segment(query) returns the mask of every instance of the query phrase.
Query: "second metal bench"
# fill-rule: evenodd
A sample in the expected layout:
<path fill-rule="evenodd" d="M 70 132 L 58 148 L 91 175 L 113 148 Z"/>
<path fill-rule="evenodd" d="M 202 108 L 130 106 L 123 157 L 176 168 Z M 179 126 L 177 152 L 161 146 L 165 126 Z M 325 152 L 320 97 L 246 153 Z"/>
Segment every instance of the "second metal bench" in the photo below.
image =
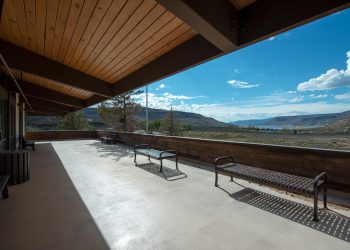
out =
<path fill-rule="evenodd" d="M 231 178 L 235 177 L 275 187 L 281 189 L 293 191 L 315 197 L 314 198 L 314 211 L 313 220 L 318 222 L 318 196 L 321 191 L 323 191 L 323 196 L 324 207 L 327 208 L 327 176 L 324 171 L 314 178 L 305 177 L 276 171 L 248 166 L 236 163 L 234 163 L 232 156 L 225 156 L 224 157 L 220 157 L 215 160 L 215 186 L 218 186 L 218 173 L 230 176 Z"/>
<path fill-rule="evenodd" d="M 142 144 L 138 145 L 135 145 L 134 148 L 134 161 L 136 165 L 136 158 L 137 154 L 143 155 L 148 157 L 149 162 L 150 160 L 150 158 L 157 159 L 155 160 L 160 160 L 160 171 L 162 174 L 163 168 L 163 159 L 166 159 L 175 158 L 176 164 L 176 168 L 178 171 L 178 156 L 176 151 L 174 150 L 158 150 L 150 148 L 150 145 L 148 144 Z"/>

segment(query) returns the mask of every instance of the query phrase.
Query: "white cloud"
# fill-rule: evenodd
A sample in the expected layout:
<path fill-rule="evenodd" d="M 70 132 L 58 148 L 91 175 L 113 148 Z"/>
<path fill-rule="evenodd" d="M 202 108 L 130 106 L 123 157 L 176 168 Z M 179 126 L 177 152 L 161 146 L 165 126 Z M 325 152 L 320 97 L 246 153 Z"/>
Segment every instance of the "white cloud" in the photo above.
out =
<path fill-rule="evenodd" d="M 336 95 L 334 97 L 339 100 L 350 100 L 350 92 L 348 93 Z"/>
<path fill-rule="evenodd" d="M 323 94 L 315 95 L 317 94 L 313 94 L 309 95 L 310 98 L 317 99 L 324 98 L 328 97 L 328 94 Z"/>
<path fill-rule="evenodd" d="M 348 51 L 346 55 L 347 57 L 347 66 L 345 70 L 330 69 L 325 73 L 315 78 L 313 78 L 308 81 L 299 84 L 297 88 L 300 91 L 307 91 L 324 90 L 333 89 L 339 87 L 346 86 L 350 87 L 350 51 Z"/>
<path fill-rule="evenodd" d="M 243 81 L 235 80 L 230 80 L 226 82 L 229 83 L 232 87 L 237 88 L 244 88 L 242 89 L 249 88 L 253 88 L 258 86 L 261 84 L 251 84 L 247 82 Z"/>
<path fill-rule="evenodd" d="M 268 37 L 268 41 L 273 41 L 276 37 L 277 36 L 273 36 L 269 38 Z"/>
<path fill-rule="evenodd" d="M 185 105 L 184 100 L 188 100 L 200 98 L 206 98 L 203 96 L 195 96 L 175 95 L 167 92 L 162 94 L 148 93 L 148 103 L 150 108 L 165 109 L 170 109 L 171 106 L 175 105 L 174 101 L 180 101 L 181 104 Z M 136 101 L 137 102 L 141 105 L 145 106 L 146 100 L 146 93 L 142 93 L 142 94 L 134 96 Z"/>
<path fill-rule="evenodd" d="M 289 100 L 289 102 L 293 103 L 300 102 L 304 100 L 304 97 L 302 96 L 298 96 L 300 97 L 296 97 Z"/>
<path fill-rule="evenodd" d="M 316 114 L 336 113 L 350 110 L 350 105 L 344 105 L 344 103 L 334 103 L 316 102 L 314 103 L 294 103 L 282 104 L 275 106 L 268 105 L 268 106 L 257 105 L 253 106 L 248 106 L 224 103 L 220 104 L 197 104 L 173 106 L 174 110 L 180 110 L 182 111 L 199 113 L 205 116 L 212 117 L 218 120 L 226 122 L 239 120 L 256 119 L 261 119 L 279 116 L 297 115 Z"/>
<path fill-rule="evenodd" d="M 293 94 L 297 92 L 298 91 L 287 91 L 288 94 Z"/>
<path fill-rule="evenodd" d="M 203 98 L 203 96 L 193 96 L 195 97 L 180 95 L 173 95 L 167 92 L 163 94 L 163 96 L 169 99 L 180 100 L 186 100 L 198 98 Z"/>
<path fill-rule="evenodd" d="M 225 122 L 250 119 L 260 119 L 278 116 L 312 114 L 321 114 L 341 112 L 350 110 L 350 103 L 339 102 L 333 103 L 320 102 L 306 103 L 293 103 L 289 102 L 291 96 L 282 92 L 274 92 L 270 95 L 264 96 L 260 96 L 254 99 L 242 100 L 244 101 L 235 100 L 225 103 L 212 104 L 214 103 L 201 104 L 197 103 L 191 104 L 186 103 L 186 100 L 196 100 L 196 98 L 202 98 L 202 96 L 195 96 L 173 95 L 169 93 L 159 94 L 149 93 L 149 107 L 154 108 L 170 110 L 170 106 L 175 110 L 198 113 Z M 145 106 L 145 92 L 135 97 L 135 98 L 141 105 Z"/>
<path fill-rule="evenodd" d="M 239 74 L 241 72 L 240 69 L 236 68 L 235 67 L 234 72 L 235 74 Z"/>
<path fill-rule="evenodd" d="M 155 89 L 158 90 L 165 88 L 167 86 L 163 83 L 162 83 Z"/>

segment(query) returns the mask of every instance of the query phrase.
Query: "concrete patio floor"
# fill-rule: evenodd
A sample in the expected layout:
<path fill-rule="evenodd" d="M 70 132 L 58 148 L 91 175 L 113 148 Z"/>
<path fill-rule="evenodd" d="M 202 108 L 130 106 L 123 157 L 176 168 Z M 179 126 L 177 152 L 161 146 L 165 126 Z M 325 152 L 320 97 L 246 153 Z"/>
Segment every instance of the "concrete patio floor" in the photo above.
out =
<path fill-rule="evenodd" d="M 308 199 L 301 199 L 297 196 L 287 194 L 239 180 L 232 184 L 226 176 L 219 176 L 220 189 L 213 186 L 214 173 L 198 168 L 206 165 L 183 160 L 179 166 L 181 173 L 175 171 L 175 162 L 165 161 L 165 176 L 158 173 L 156 164 L 149 164 L 146 157 L 138 157 L 139 167 L 134 166 L 132 149 L 123 145 L 106 145 L 94 140 L 74 140 L 37 144 L 37 150 L 31 154 L 31 180 L 27 183 L 9 187 L 10 199 L 0 201 L 0 250 L 35 249 L 216 249 L 333 249 L 350 249 L 350 210 L 330 205 L 330 210 L 323 210 L 320 214 L 321 221 L 317 223 L 312 221 L 312 202 Z"/>

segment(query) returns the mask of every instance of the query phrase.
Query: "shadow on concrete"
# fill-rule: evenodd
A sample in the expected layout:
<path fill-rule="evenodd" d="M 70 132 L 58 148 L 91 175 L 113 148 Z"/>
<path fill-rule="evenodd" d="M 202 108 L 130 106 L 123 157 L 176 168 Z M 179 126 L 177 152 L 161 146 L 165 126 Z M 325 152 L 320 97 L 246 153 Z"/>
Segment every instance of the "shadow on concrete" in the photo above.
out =
<path fill-rule="evenodd" d="M 350 242 L 350 218 L 329 209 L 320 209 L 319 214 L 320 222 L 315 222 L 312 220 L 313 216 L 313 207 L 302 204 L 269 194 L 249 188 L 245 188 L 240 191 L 231 194 L 223 188 L 218 187 L 227 193 L 236 200 L 266 211 L 303 225 L 345 241 Z"/>
<path fill-rule="evenodd" d="M 140 164 L 135 164 L 135 166 L 146 171 L 163 178 L 167 180 L 168 181 L 173 181 L 185 178 L 187 178 L 187 175 L 179 170 L 173 169 L 171 169 L 163 165 L 163 171 L 162 173 L 158 172 L 160 171 L 160 165 L 152 162 L 148 163 Z"/>
<path fill-rule="evenodd" d="M 9 187 L 10 198 L 0 202 L 0 250 L 13 249 L 105 249 L 109 249 L 108 245 L 85 204 L 84 203 L 66 171 L 59 157 L 50 143 L 39 143 L 35 152 L 31 152 L 31 180 L 27 183 Z"/>
<path fill-rule="evenodd" d="M 103 153 L 100 157 L 106 158 L 111 157 L 116 161 L 119 161 L 121 158 L 126 157 L 133 157 L 134 153 L 132 148 L 124 144 L 107 144 L 96 141 L 96 142 L 89 144 L 89 146 L 92 146 L 96 148 L 99 153 Z"/>

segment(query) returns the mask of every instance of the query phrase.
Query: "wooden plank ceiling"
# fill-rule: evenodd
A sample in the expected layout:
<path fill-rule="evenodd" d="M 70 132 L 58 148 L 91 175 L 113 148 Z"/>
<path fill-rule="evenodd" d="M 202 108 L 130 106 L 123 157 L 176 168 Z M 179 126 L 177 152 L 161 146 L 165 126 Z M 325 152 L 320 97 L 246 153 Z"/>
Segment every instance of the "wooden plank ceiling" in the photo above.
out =
<path fill-rule="evenodd" d="M 290 0 L 279 1 L 267 0 L 223 0 L 208 1 L 188 0 L 2 0 L 3 4 L 0 27 L 0 52 L 16 77 L 21 80 L 22 87 L 39 106 L 48 102 L 59 103 L 58 110 L 71 112 L 64 105 L 77 109 L 90 106 L 113 96 L 145 85 L 217 57 L 232 52 L 312 21 L 350 7 L 349 0 L 313 0 L 303 1 L 303 8 L 300 8 L 300 1 Z M 45 105 L 42 110 L 47 111 Z"/>
<path fill-rule="evenodd" d="M 73 0 L 4 0 L 0 29 L 0 38 L 11 43 L 105 81 L 112 84 L 128 75 L 194 36 L 196 32 L 183 22 L 168 11 L 154 0 Z M 86 99 L 92 96 L 91 92 L 68 86 L 61 83 L 24 73 L 23 77 L 26 81 L 79 98 Z M 19 72 L 14 71 L 18 77 Z"/>

